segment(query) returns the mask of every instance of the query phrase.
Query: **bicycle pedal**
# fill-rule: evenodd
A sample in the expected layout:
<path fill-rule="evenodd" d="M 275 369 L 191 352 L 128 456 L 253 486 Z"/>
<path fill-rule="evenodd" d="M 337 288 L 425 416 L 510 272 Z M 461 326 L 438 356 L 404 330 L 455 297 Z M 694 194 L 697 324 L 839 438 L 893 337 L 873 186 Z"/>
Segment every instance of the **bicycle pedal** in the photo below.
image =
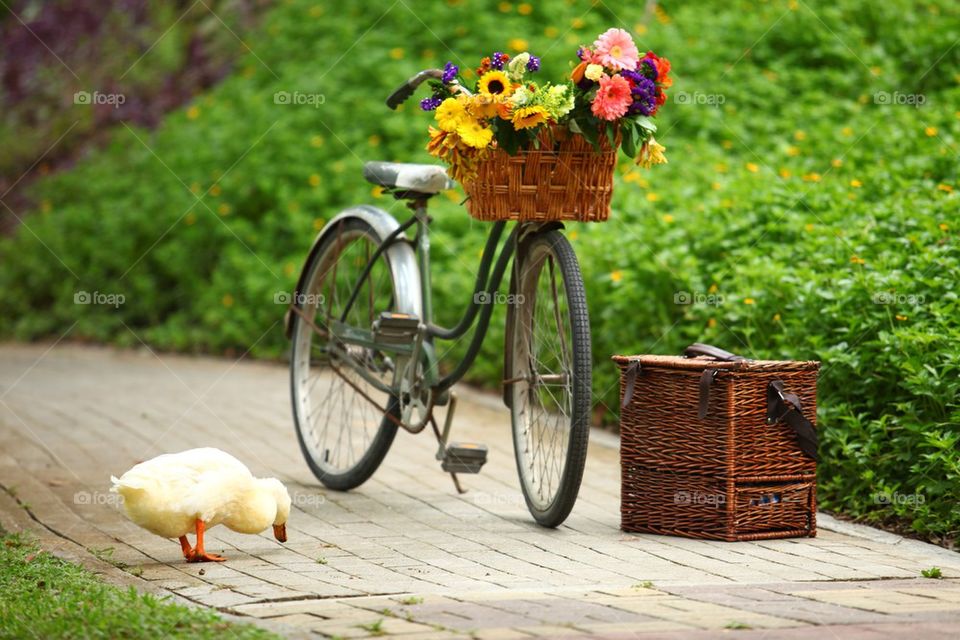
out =
<path fill-rule="evenodd" d="M 487 460 L 488 449 L 486 445 L 475 443 L 452 443 L 445 449 L 441 464 L 443 471 L 454 473 L 478 473 Z"/>
<path fill-rule="evenodd" d="M 396 312 L 384 311 L 374 323 L 373 328 L 378 339 L 390 343 L 398 343 L 402 344 L 411 342 L 419 331 L 420 323 L 418 316 Z"/>

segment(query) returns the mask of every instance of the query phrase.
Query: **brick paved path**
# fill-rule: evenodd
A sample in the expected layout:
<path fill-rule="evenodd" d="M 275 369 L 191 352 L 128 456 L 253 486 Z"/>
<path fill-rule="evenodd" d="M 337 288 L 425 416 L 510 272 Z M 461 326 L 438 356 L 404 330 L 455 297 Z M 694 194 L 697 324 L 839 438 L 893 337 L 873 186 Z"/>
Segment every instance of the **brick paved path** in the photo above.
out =
<path fill-rule="evenodd" d="M 110 580 L 255 619 L 290 636 L 355 638 L 387 634 L 416 638 L 528 638 L 532 637 L 705 638 L 721 633 L 745 638 L 900 637 L 960 637 L 960 554 L 868 529 L 841 525 L 823 514 L 818 538 L 733 544 L 621 533 L 618 529 L 618 461 L 615 441 L 601 433 L 593 440 L 580 499 L 564 527 L 547 531 L 533 524 L 523 504 L 512 456 L 508 415 L 494 397 L 462 389 L 454 437 L 489 444 L 490 461 L 479 476 L 462 476 L 469 493 L 459 497 L 435 461 L 432 435 L 399 434 L 383 466 L 366 485 L 350 493 L 327 492 L 314 480 L 298 452 L 290 416 L 287 370 L 285 366 L 84 347 L 0 345 L 0 522 L 5 529 L 32 528 L 50 550 L 103 572 Z M 245 461 L 257 475 L 276 475 L 288 485 L 295 503 L 285 546 L 266 536 L 241 536 L 218 526 L 210 532 L 206 549 L 229 556 L 227 564 L 186 565 L 177 545 L 140 530 L 123 518 L 109 489 L 109 477 L 148 457 L 197 446 L 218 446 Z M 947 579 L 922 579 L 921 569 L 939 565 Z"/>

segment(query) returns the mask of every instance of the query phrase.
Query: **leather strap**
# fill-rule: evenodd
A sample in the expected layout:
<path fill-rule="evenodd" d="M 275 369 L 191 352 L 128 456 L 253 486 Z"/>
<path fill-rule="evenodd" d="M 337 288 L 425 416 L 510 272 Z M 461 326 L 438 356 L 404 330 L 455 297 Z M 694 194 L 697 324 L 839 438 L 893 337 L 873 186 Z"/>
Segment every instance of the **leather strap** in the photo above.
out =
<path fill-rule="evenodd" d="M 705 369 L 701 375 L 699 383 L 699 394 L 698 417 L 703 420 L 706 417 L 708 409 L 709 395 L 710 388 L 718 372 L 716 369 Z"/>
<path fill-rule="evenodd" d="M 779 380 L 773 380 L 767 386 L 767 420 L 768 424 L 783 422 L 792 428 L 796 435 L 800 447 L 804 454 L 819 463 L 818 448 L 818 435 L 812 423 L 803 416 L 800 399 L 794 394 L 786 392 L 783 382 Z"/>
<path fill-rule="evenodd" d="M 687 347 L 683 352 L 684 357 L 708 356 L 716 360 L 733 362 L 746 360 L 746 358 L 721 349 L 712 345 L 701 343 L 694 343 Z"/>
<path fill-rule="evenodd" d="M 637 376 L 641 367 L 640 362 L 638 361 L 632 361 L 628 366 L 625 375 L 625 385 L 623 398 L 621 404 L 621 409 L 626 408 L 631 400 L 633 395 Z"/>

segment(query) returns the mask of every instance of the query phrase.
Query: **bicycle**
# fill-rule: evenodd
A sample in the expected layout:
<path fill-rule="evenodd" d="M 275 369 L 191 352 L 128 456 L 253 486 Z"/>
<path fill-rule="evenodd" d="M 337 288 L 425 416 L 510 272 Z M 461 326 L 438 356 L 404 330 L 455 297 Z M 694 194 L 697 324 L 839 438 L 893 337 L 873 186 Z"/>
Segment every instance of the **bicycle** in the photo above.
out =
<path fill-rule="evenodd" d="M 591 400 L 591 341 L 585 290 L 577 258 L 559 222 L 517 222 L 493 261 L 507 222 L 494 222 L 482 253 L 471 302 L 454 328 L 434 325 L 431 289 L 428 199 L 454 186 L 442 166 L 368 161 L 363 169 L 365 178 L 405 202 L 414 214 L 402 223 L 383 210 L 365 204 L 348 208 L 329 221 L 315 239 L 301 272 L 285 322 L 292 345 L 290 369 L 294 421 L 301 450 L 313 474 L 329 489 L 348 490 L 363 484 L 380 465 L 400 428 L 416 434 L 430 425 L 439 443 L 437 457 L 462 494 L 457 473 L 477 473 L 487 459 L 484 445 L 449 441 L 457 397 L 451 388 L 467 372 L 481 348 L 503 277 L 510 266 L 504 361 L 503 401 L 510 410 L 516 463 L 527 507 L 538 524 L 556 527 L 570 514 L 580 487 L 587 451 Z M 460 339 L 476 324 L 464 359 L 441 377 L 435 341 Z M 409 98 L 424 80 L 442 76 L 442 70 L 427 69 L 412 77 L 386 99 L 391 110 Z M 432 413 L 437 406 L 448 406 L 442 431 Z"/>

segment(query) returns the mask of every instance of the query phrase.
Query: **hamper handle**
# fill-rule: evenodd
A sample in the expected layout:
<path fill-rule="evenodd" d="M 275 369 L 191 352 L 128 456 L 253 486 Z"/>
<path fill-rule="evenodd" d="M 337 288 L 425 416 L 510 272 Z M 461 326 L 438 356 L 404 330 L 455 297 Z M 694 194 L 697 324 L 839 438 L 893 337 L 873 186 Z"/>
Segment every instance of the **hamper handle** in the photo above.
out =
<path fill-rule="evenodd" d="M 792 428 L 795 433 L 801 449 L 805 455 L 815 461 L 819 462 L 818 450 L 818 434 L 811 422 L 803 414 L 799 397 L 795 394 L 786 392 L 784 384 L 780 379 L 774 379 L 767 386 L 767 423 L 772 424 L 782 421 Z"/>
<path fill-rule="evenodd" d="M 708 356 L 716 360 L 727 361 L 733 362 L 747 360 L 747 358 L 742 357 L 709 344 L 699 343 L 693 343 L 684 350 L 683 357 Z"/>

